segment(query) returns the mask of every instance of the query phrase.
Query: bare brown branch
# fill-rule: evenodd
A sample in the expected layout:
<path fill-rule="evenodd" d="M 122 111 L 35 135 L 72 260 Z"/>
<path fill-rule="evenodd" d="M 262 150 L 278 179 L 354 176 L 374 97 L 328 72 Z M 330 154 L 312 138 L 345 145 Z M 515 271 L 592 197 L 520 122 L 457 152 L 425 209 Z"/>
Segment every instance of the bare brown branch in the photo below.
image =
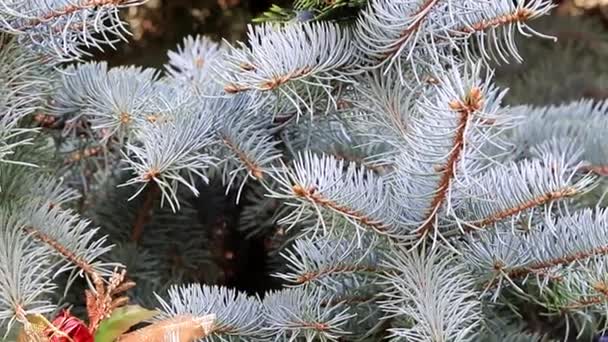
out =
<path fill-rule="evenodd" d="M 160 189 L 156 183 L 157 182 L 148 182 L 150 188 L 147 190 L 146 195 L 144 202 L 138 212 L 136 218 L 133 228 L 131 236 L 131 240 L 134 242 L 138 242 L 141 240 L 144 230 L 145 225 L 149 222 L 154 208 L 154 204 L 157 198 L 161 194 Z"/>

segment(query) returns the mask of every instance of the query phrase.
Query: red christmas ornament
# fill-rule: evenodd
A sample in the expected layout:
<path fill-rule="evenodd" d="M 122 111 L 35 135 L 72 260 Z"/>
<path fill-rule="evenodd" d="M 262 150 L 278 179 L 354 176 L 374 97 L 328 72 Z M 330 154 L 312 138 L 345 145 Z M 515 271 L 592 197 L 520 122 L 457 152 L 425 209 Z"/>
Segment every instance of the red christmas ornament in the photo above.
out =
<path fill-rule="evenodd" d="M 50 342 L 69 342 L 69 339 L 65 337 L 67 335 L 74 342 L 94 342 L 93 336 L 84 322 L 74 316 L 71 315 L 68 310 L 64 310 L 54 319 L 52 323 L 55 328 L 66 335 L 59 334 L 58 332 L 48 331 L 48 335 L 50 336 Z"/>

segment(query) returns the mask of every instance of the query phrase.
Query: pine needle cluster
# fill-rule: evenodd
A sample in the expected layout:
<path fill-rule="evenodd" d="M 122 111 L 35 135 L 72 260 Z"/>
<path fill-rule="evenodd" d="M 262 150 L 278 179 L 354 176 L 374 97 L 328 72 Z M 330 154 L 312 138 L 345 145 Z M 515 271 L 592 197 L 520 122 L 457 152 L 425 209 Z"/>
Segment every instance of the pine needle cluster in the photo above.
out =
<path fill-rule="evenodd" d="M 81 317 L 96 341 L 434 341 L 518 341 L 589 340 L 605 331 L 608 302 L 608 213 L 604 207 L 608 172 L 608 100 L 580 99 L 549 106 L 506 104 L 507 91 L 494 83 L 494 66 L 522 62 L 518 43 L 522 38 L 552 43 L 553 38 L 534 29 L 529 23 L 550 13 L 554 5 L 548 0 L 407 0 L 331 1 L 332 9 L 347 3 L 359 9 L 351 22 L 324 20 L 328 2 L 298 1 L 295 7 L 320 8 L 317 14 L 249 26 L 247 42 L 216 42 L 203 36 L 188 37 L 171 53 L 164 70 L 109 66 L 104 62 L 85 62 L 93 49 L 111 46 L 128 35 L 119 10 L 142 3 L 138 0 L 0 0 L 0 323 L 7 339 L 51 341 L 67 333 L 54 319 L 61 310 L 85 299 Z M 255 295 L 218 285 L 213 275 L 218 253 L 227 260 L 238 253 L 219 244 L 223 222 L 201 223 L 199 199 L 220 203 L 207 189 L 220 181 L 228 198 L 241 206 L 239 224 L 244 236 L 265 236 L 270 272 L 282 286 Z M 128 301 L 157 311 L 135 311 L 148 326 L 108 339 L 107 326 L 130 319 Z"/>

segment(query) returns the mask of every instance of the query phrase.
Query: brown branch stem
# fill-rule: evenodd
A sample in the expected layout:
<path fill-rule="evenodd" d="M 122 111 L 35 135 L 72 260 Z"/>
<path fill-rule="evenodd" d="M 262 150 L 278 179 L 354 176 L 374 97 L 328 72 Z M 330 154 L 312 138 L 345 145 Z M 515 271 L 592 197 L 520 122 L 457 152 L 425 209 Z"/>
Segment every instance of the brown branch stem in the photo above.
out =
<path fill-rule="evenodd" d="M 606 302 L 608 299 L 608 288 L 604 282 L 600 282 L 592 285 L 593 289 L 600 295 L 596 296 L 588 296 L 584 297 L 565 306 L 564 309 L 569 310 L 575 309 L 579 309 L 587 306 L 600 304 Z"/>
<path fill-rule="evenodd" d="M 66 16 L 71 15 L 77 12 L 82 10 L 105 6 L 111 5 L 114 6 L 118 6 L 133 0 L 90 0 L 84 3 L 76 5 L 75 4 L 71 4 L 59 9 L 53 10 L 41 17 L 30 21 L 20 27 L 16 28 L 19 32 L 20 31 L 31 29 L 42 23 L 46 22 Z"/>
<path fill-rule="evenodd" d="M 491 19 L 482 21 L 474 24 L 468 27 L 464 27 L 456 31 L 459 33 L 470 34 L 487 30 L 487 29 L 510 24 L 518 22 L 523 22 L 527 20 L 533 16 L 535 12 L 525 8 L 520 8 L 514 12 L 505 14 Z"/>
<path fill-rule="evenodd" d="M 570 310 L 583 308 L 591 305 L 595 305 L 603 303 L 606 299 L 604 296 L 594 296 L 592 297 L 586 297 L 576 301 L 569 304 L 564 307 L 565 310 Z"/>
<path fill-rule="evenodd" d="M 389 58 L 394 55 L 409 38 L 415 33 L 416 33 L 422 24 L 427 18 L 429 13 L 431 12 L 431 8 L 435 6 L 440 0 L 426 0 L 420 7 L 412 16 L 413 17 L 419 16 L 411 25 L 401 33 L 399 38 L 393 43 L 393 47 L 389 50 L 385 52 L 384 57 L 381 61 L 383 61 Z"/>
<path fill-rule="evenodd" d="M 336 274 L 358 272 L 379 273 L 382 271 L 376 267 L 353 265 L 345 265 L 339 266 L 330 267 L 318 270 L 314 272 L 307 272 L 299 275 L 295 281 L 295 283 L 299 285 L 313 281 L 322 277 L 326 275 L 332 274 Z"/>
<path fill-rule="evenodd" d="M 76 266 L 84 272 L 91 277 L 94 284 L 99 284 L 103 281 L 100 275 L 95 271 L 94 267 L 85 260 L 71 251 L 56 240 L 44 233 L 40 231 L 33 227 L 25 227 L 24 229 L 26 233 L 30 234 L 33 238 L 49 246 L 56 251 L 61 255 L 67 260 Z"/>
<path fill-rule="evenodd" d="M 473 224 L 479 227 L 483 227 L 500 221 L 529 209 L 543 205 L 552 201 L 574 196 L 579 193 L 576 188 L 570 186 L 559 190 L 548 192 L 544 194 L 510 208 L 501 211 L 493 214 L 492 215 Z M 472 228 L 465 229 L 469 231 L 475 230 Z"/>
<path fill-rule="evenodd" d="M 154 208 L 154 204 L 157 198 L 161 194 L 160 189 L 156 182 L 152 181 L 148 183 L 150 188 L 146 191 L 146 196 L 142 205 L 137 214 L 133 228 L 131 236 L 131 240 L 136 243 L 140 241 L 142 237 L 144 230 L 145 225 L 149 222 Z"/>
<path fill-rule="evenodd" d="M 465 144 L 465 136 L 466 128 L 472 114 L 476 111 L 480 109 L 483 103 L 483 96 L 479 88 L 473 87 L 469 92 L 465 99 L 452 101 L 448 106 L 458 114 L 458 123 L 453 140 L 451 152 L 445 164 L 439 169 L 442 173 L 439 180 L 436 193 L 432 199 L 429 210 L 425 216 L 424 223 L 417 231 L 420 237 L 425 237 L 434 226 L 434 221 L 440 207 L 446 199 L 449 187 L 454 176 L 457 164 L 461 157 Z"/>
<path fill-rule="evenodd" d="M 595 256 L 608 254 L 608 246 L 601 246 L 603 247 L 598 247 L 589 251 L 583 251 L 544 261 L 533 263 L 529 266 L 514 268 L 507 271 L 506 274 L 510 279 L 522 278 L 531 273 L 537 273 L 550 268 L 562 265 L 570 264 L 576 261 L 586 259 Z"/>
<path fill-rule="evenodd" d="M 222 140 L 227 147 L 232 153 L 236 155 L 238 159 L 242 162 L 249 171 L 257 180 L 261 180 L 263 177 L 263 172 L 262 168 L 253 161 L 229 139 L 223 135 Z"/>
<path fill-rule="evenodd" d="M 305 76 L 313 71 L 313 68 L 308 66 L 304 66 L 291 71 L 283 75 L 274 76 L 269 79 L 263 81 L 258 84 L 257 87 L 253 86 L 243 86 L 233 83 L 228 84 L 224 86 L 224 91 L 230 94 L 234 94 L 237 93 L 251 90 L 256 89 L 260 91 L 270 91 L 276 89 L 282 85 L 294 79 L 299 78 Z"/>
<path fill-rule="evenodd" d="M 324 197 L 320 194 L 314 191 L 314 189 L 307 189 L 300 185 L 294 185 L 292 188 L 293 194 L 300 198 L 304 198 L 316 204 L 333 210 L 353 219 L 363 225 L 369 227 L 378 232 L 383 234 L 387 234 L 387 226 L 380 222 L 371 218 L 366 215 L 348 207 L 344 206 Z"/>

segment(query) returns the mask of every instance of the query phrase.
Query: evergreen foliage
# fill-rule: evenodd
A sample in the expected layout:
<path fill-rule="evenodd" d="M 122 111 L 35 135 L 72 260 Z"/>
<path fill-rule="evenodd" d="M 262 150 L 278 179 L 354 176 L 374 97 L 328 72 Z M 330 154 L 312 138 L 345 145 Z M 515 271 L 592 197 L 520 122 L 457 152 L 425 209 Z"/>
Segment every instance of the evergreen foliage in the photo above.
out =
<path fill-rule="evenodd" d="M 165 70 L 108 66 L 105 62 L 85 61 L 91 49 L 111 45 L 128 34 L 119 16 L 119 9 L 141 4 L 139 0 L 0 0 L 0 317 L 4 338 L 22 341 L 54 341 L 68 332 L 54 317 L 67 306 L 81 316 L 92 336 L 129 301 L 159 310 L 146 326 L 123 335 L 118 341 L 431 341 L 511 341 L 590 340 L 606 329 L 608 300 L 608 213 L 604 207 L 608 169 L 608 100 L 579 99 L 542 107 L 536 102 L 507 106 L 507 91 L 494 84 L 495 65 L 520 62 L 519 38 L 553 43 L 528 23 L 551 12 L 553 5 L 547 0 L 443 1 L 438 0 L 298 1 L 294 7 L 318 11 L 297 19 L 249 26 L 248 42 L 216 42 L 204 37 L 188 37 L 169 56 Z M 240 252 L 220 243 L 225 221 L 202 213 L 217 210 L 224 196 L 243 207 L 239 220 L 242 235 L 265 237 L 269 270 L 281 286 L 256 295 L 223 286 L 218 278 L 231 276 L 221 263 Z M 326 21 L 325 13 L 341 6 L 359 9 L 351 22 Z M 221 197 L 211 189 L 216 181 L 223 185 Z"/>

